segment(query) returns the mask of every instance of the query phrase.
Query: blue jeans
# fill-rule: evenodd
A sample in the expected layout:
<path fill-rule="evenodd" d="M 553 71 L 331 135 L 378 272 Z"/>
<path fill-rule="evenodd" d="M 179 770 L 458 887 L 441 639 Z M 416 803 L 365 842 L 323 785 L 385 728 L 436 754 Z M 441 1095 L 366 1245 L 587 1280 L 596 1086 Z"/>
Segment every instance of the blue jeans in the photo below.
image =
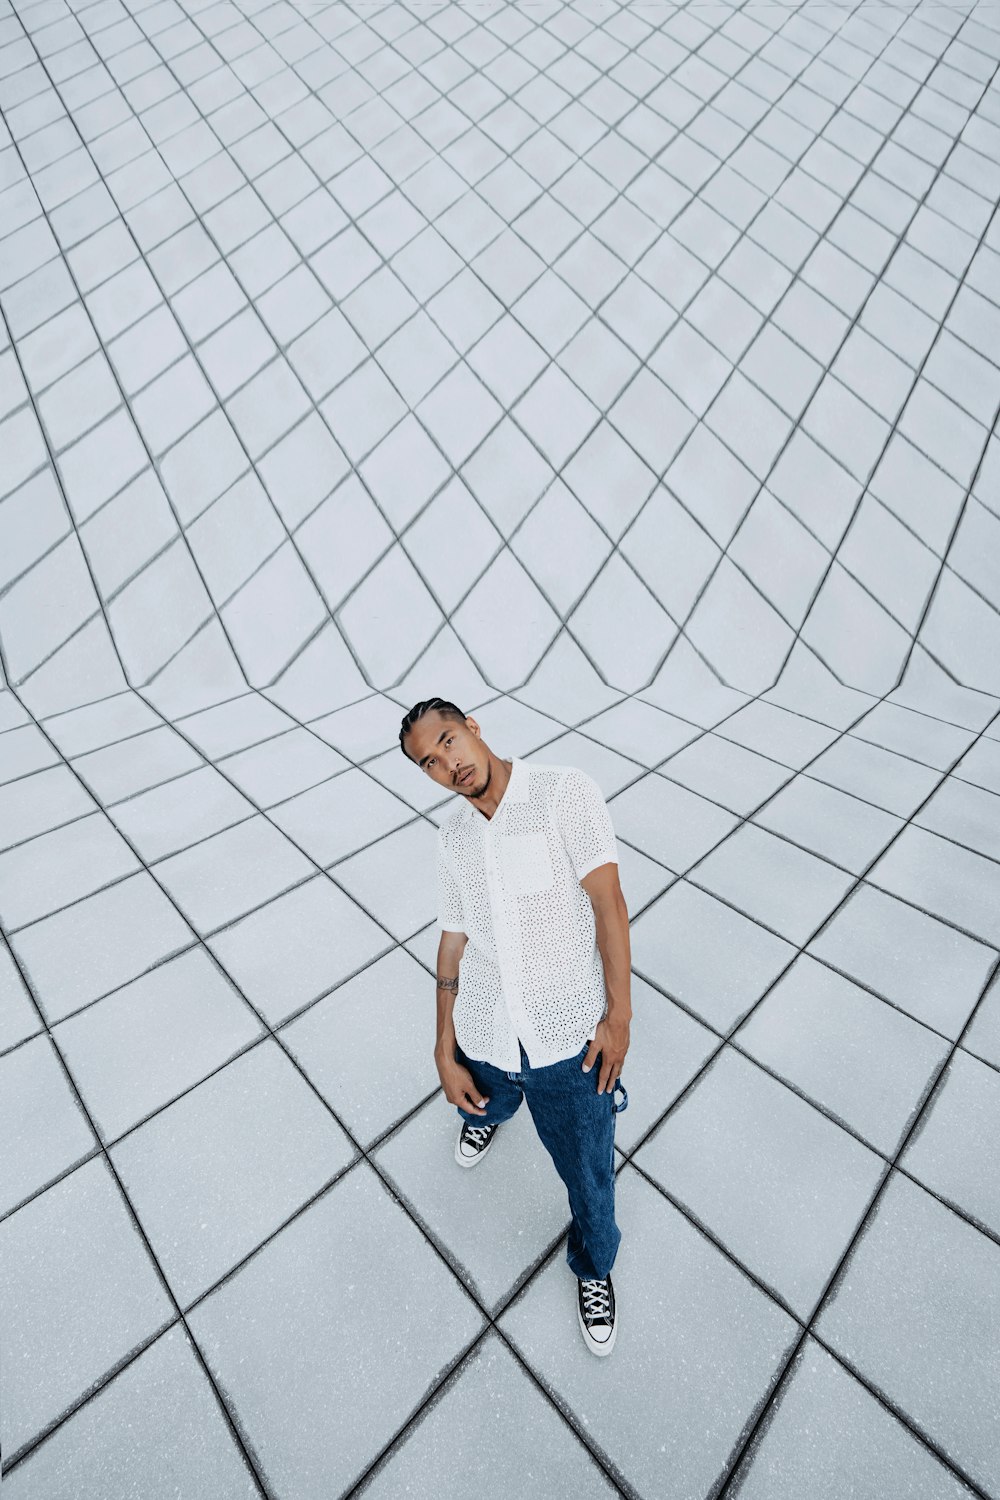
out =
<path fill-rule="evenodd" d="M 622 1237 L 614 1216 L 614 1116 L 627 1106 L 627 1094 L 619 1079 L 614 1092 L 597 1093 L 600 1065 L 598 1061 L 587 1074 L 581 1068 L 588 1044 L 575 1056 L 550 1065 L 532 1068 L 522 1045 L 520 1071 L 510 1073 L 484 1061 L 469 1058 L 456 1043 L 456 1059 L 467 1068 L 488 1104 L 484 1113 L 476 1116 L 458 1107 L 461 1118 L 476 1125 L 499 1124 L 511 1118 L 525 1097 L 537 1132 L 567 1190 L 571 1217 L 566 1258 L 571 1270 L 580 1279 L 603 1278 L 610 1272 Z M 617 1106 L 612 1101 L 620 1090 L 624 1101 Z"/>

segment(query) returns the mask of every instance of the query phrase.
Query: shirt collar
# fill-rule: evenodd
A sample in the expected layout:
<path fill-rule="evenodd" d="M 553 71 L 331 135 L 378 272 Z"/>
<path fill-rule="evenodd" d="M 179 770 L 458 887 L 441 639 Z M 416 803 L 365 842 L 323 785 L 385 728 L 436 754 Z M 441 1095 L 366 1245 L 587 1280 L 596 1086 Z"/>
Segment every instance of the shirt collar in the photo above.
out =
<path fill-rule="evenodd" d="M 509 779 L 500 803 L 492 818 L 488 819 L 473 806 L 470 800 L 466 798 L 463 813 L 467 820 L 477 816 L 483 823 L 492 823 L 500 811 L 512 802 L 526 802 L 529 797 L 529 767 L 521 757 L 512 756 Z"/>

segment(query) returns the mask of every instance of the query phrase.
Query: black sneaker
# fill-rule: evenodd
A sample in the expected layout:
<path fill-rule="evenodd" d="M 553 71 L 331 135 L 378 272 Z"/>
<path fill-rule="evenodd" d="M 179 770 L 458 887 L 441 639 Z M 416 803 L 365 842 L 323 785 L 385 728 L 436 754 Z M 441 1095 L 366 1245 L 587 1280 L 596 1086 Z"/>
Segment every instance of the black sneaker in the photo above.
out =
<path fill-rule="evenodd" d="M 611 1352 L 617 1333 L 615 1296 L 610 1275 L 602 1279 L 578 1280 L 578 1317 L 586 1346 L 596 1356 L 606 1356 Z"/>
<path fill-rule="evenodd" d="M 479 1126 L 464 1121 L 455 1148 L 455 1159 L 459 1165 L 466 1168 L 477 1165 L 488 1152 L 499 1124 Z"/>

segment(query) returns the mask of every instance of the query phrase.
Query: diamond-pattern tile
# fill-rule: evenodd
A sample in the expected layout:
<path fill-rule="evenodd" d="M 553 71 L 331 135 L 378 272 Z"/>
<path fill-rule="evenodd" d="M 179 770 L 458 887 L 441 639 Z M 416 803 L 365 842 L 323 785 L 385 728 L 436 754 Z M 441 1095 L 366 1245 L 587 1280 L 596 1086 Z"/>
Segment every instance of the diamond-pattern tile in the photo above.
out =
<path fill-rule="evenodd" d="M 905 1492 L 921 1500 L 998 1489 L 991 1352 L 1000 1009 L 1000 735 L 999 346 L 1000 46 L 991 7 L 654 6 L 185 4 L 179 6 L 6 6 L 0 18 L 0 1065 L 10 1150 L 0 1171 L 14 1342 L 4 1399 L 5 1485 L 18 1500 L 158 1500 L 193 1487 L 216 1495 L 496 1491 L 499 1463 L 514 1490 L 677 1497 Z M 400 718 L 438 693 L 474 715 L 492 751 L 587 769 L 609 800 L 629 918 L 634 1014 L 618 1125 L 620 1363 L 590 1361 L 578 1340 L 563 1254 L 564 1196 L 525 1114 L 478 1175 L 452 1176 L 450 1113 L 434 1065 L 435 837 L 454 800 L 396 748 Z M 818 1321 L 787 1368 L 798 1326 L 819 1299 Z"/>

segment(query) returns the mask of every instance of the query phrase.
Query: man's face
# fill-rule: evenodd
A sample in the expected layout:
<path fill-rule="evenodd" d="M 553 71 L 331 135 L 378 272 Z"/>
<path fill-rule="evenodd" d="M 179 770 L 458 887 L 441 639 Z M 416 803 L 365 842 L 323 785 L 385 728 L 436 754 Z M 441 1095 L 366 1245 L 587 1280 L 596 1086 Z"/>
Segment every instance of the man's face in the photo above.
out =
<path fill-rule="evenodd" d="M 408 731 L 405 747 L 408 755 L 427 775 L 447 789 L 466 796 L 480 796 L 489 784 L 490 776 L 489 753 L 480 736 L 479 726 L 471 716 L 462 721 L 444 716 L 438 710 L 430 710 Z"/>

